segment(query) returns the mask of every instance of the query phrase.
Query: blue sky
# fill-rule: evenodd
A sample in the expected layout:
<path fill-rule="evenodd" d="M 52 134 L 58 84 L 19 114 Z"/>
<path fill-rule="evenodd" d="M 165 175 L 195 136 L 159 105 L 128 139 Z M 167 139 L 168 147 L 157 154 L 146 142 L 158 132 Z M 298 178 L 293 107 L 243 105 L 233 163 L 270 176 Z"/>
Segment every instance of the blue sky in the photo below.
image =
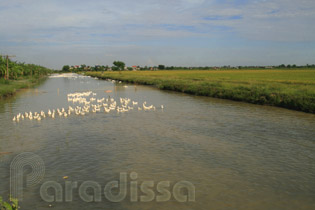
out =
<path fill-rule="evenodd" d="M 113 60 L 122 60 L 128 65 L 156 65 L 160 64 L 182 66 L 252 65 L 305 64 L 315 63 L 315 0 L 301 0 L 297 1 L 287 0 L 143 0 L 92 0 L 88 1 L 74 0 L 0 0 L 0 54 L 15 54 L 17 60 L 29 63 L 34 63 L 57 69 L 66 64 L 72 65 L 81 64 L 93 65 L 97 64 L 106 65 L 112 65 Z"/>

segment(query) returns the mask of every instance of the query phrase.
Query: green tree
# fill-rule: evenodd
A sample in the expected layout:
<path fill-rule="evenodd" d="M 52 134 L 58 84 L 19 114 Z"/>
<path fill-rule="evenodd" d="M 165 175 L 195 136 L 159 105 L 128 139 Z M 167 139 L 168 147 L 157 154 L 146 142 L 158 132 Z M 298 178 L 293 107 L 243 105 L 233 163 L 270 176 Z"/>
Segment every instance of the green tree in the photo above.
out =
<path fill-rule="evenodd" d="M 165 65 L 158 65 L 158 69 L 160 70 L 164 70 L 165 69 Z"/>
<path fill-rule="evenodd" d="M 35 75 L 34 73 L 36 72 L 36 77 L 39 77 L 43 75 L 46 75 L 52 71 L 42 66 L 31 64 L 20 63 L 16 61 L 11 61 L 9 58 L 8 62 L 9 74 L 9 78 L 12 79 L 19 79 L 20 77 L 29 76 L 33 76 Z M 2 58 L 2 56 L 0 56 L 0 77 L 4 77 L 4 76 L 6 73 L 7 64 L 6 63 L 6 59 Z"/>
<path fill-rule="evenodd" d="M 80 70 L 84 71 L 87 66 L 85 64 L 81 64 L 79 70 Z"/>
<path fill-rule="evenodd" d="M 114 64 L 116 68 L 115 69 L 117 68 L 119 70 L 124 70 L 125 64 L 124 62 L 120 61 L 114 61 L 113 64 Z"/>
<path fill-rule="evenodd" d="M 1 57 L 3 56 L 0 56 L 0 76 L 3 77 L 5 76 L 6 68 L 5 60 Z"/>
<path fill-rule="evenodd" d="M 70 70 L 70 66 L 68 65 L 64 65 L 62 69 L 62 71 L 67 72 L 71 71 Z"/>

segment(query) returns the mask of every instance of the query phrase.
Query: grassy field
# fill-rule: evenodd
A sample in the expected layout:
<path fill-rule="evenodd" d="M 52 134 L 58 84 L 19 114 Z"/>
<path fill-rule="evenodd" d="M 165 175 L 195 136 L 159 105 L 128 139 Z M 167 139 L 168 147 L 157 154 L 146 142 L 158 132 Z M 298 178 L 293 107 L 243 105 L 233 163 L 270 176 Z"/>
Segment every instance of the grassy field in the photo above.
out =
<path fill-rule="evenodd" d="M 38 79 L 26 77 L 25 78 L 17 80 L 4 80 L 2 77 L 0 80 L 0 99 L 10 96 L 14 94 L 20 89 L 32 87 L 40 83 L 43 79 Z"/>
<path fill-rule="evenodd" d="M 315 70 L 309 70 L 293 69 L 291 70 L 205 70 L 197 71 L 199 70 L 190 71 L 186 70 L 166 71 L 137 71 L 109 72 L 86 72 L 86 75 L 92 76 L 104 79 L 110 78 L 132 83 L 149 85 L 153 85 L 161 89 L 177 91 L 192 94 L 247 102 L 257 104 L 277 106 L 306 112 L 315 113 Z"/>

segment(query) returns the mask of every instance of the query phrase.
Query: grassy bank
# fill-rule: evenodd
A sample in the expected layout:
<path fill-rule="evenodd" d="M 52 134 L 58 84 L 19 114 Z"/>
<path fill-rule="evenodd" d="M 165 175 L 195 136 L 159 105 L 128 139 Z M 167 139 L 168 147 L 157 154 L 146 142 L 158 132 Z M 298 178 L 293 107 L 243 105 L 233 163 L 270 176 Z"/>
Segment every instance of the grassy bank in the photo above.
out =
<path fill-rule="evenodd" d="M 2 77 L 0 80 L 0 99 L 1 99 L 14 95 L 17 91 L 21 89 L 33 87 L 41 83 L 47 77 L 43 76 L 39 78 L 35 78 L 27 77 L 21 78 L 17 80 L 4 80 Z"/>
<path fill-rule="evenodd" d="M 315 70 L 310 70 L 293 69 L 289 70 L 223 70 L 193 71 L 181 70 L 171 71 L 146 71 L 100 72 L 86 72 L 87 75 L 104 79 L 110 78 L 132 83 L 148 85 L 153 85 L 161 89 L 183 92 L 190 94 L 242 101 L 257 104 L 277 106 L 311 113 L 315 113 Z"/>

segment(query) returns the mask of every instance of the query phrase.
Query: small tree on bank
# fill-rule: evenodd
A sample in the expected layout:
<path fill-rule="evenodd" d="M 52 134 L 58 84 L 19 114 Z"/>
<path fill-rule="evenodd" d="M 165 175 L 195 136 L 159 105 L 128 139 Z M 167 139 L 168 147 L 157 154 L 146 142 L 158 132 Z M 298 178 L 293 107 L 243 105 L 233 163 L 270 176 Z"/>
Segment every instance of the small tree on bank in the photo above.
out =
<path fill-rule="evenodd" d="M 124 70 L 125 66 L 125 63 L 121 61 L 114 61 L 113 64 L 115 65 L 113 69 L 114 70 L 121 70 L 119 71 Z"/>

